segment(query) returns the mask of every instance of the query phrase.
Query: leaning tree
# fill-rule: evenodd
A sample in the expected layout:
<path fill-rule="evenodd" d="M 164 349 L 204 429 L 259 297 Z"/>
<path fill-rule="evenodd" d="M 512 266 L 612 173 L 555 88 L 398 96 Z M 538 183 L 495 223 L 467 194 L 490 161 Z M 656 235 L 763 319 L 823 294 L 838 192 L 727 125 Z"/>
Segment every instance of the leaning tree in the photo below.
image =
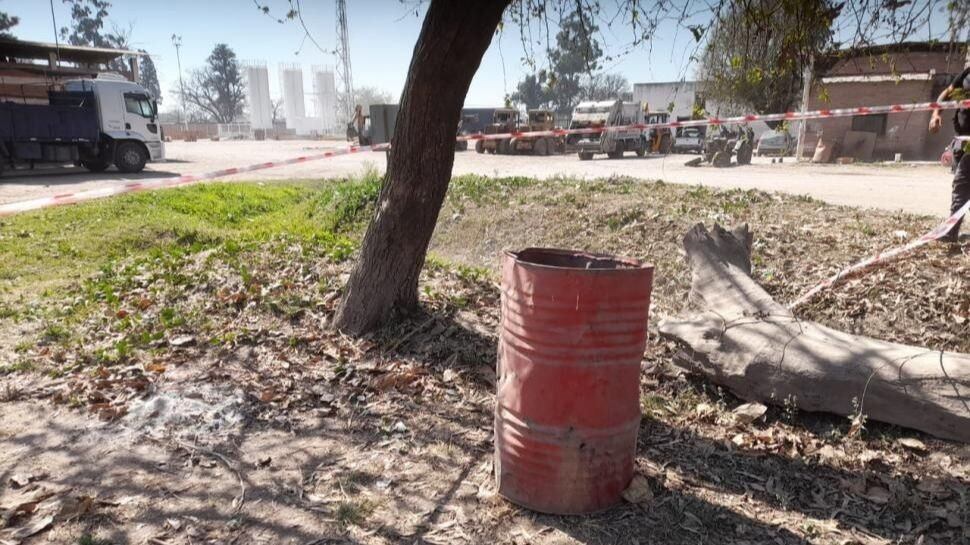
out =
<path fill-rule="evenodd" d="M 705 29 L 727 14 L 761 9 L 765 3 L 752 0 L 618 0 L 608 6 L 598 0 L 430 0 L 414 50 L 401 100 L 384 182 L 355 266 L 348 281 L 334 325 L 347 333 L 362 334 L 379 326 L 399 312 L 408 312 L 418 305 L 418 279 L 451 176 L 454 159 L 454 139 L 466 93 L 494 34 L 503 27 L 503 16 L 522 30 L 523 43 L 531 39 L 534 27 L 549 42 L 549 31 L 572 18 L 597 17 L 605 27 L 622 24 L 630 37 L 631 48 L 649 42 L 662 21 L 672 21 L 695 36 L 698 52 L 705 41 Z M 944 0 L 824 0 L 837 12 L 835 37 L 845 43 L 867 43 L 884 35 L 894 39 L 925 30 L 933 11 L 945 7 Z M 789 32 L 801 32 L 799 21 L 793 20 L 785 27 Z M 832 43 L 820 45 L 810 40 L 800 40 L 811 47 L 832 47 Z"/>

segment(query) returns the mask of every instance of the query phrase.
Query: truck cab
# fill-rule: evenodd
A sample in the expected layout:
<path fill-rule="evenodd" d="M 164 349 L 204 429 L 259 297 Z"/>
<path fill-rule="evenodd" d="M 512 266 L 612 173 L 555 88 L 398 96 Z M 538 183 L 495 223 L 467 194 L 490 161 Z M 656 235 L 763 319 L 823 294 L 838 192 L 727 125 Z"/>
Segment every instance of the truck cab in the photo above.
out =
<path fill-rule="evenodd" d="M 603 129 L 595 134 L 581 134 L 570 143 L 577 149 L 580 160 L 588 160 L 598 153 L 605 153 L 610 158 L 622 158 L 624 151 L 634 151 L 640 158 L 647 152 L 647 141 L 642 129 L 628 126 L 644 123 L 643 105 L 639 102 L 617 101 L 582 102 L 575 107 L 570 129 L 592 128 Z"/>
<path fill-rule="evenodd" d="M 122 78 L 100 77 L 96 79 L 73 80 L 65 82 L 65 90 L 69 92 L 93 92 L 96 101 L 100 127 L 103 141 L 99 147 L 99 160 L 94 161 L 92 165 L 98 167 L 105 163 L 114 163 L 122 172 L 136 172 L 141 170 L 146 162 L 165 161 L 165 150 L 162 131 L 158 122 L 157 100 L 140 85 Z M 104 168 L 95 168 L 90 170 L 104 170 Z"/>

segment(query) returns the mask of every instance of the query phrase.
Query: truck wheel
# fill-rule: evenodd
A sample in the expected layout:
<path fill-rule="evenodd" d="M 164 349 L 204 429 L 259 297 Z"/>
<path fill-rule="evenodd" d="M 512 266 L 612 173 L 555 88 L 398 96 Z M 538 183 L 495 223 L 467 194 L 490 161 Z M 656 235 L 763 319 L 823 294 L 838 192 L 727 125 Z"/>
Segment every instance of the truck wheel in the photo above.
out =
<path fill-rule="evenodd" d="M 535 155 L 543 156 L 548 155 L 549 142 L 545 139 L 538 139 L 535 144 L 534 151 Z"/>
<path fill-rule="evenodd" d="M 593 154 L 590 152 L 579 152 L 578 155 L 579 159 L 583 161 L 590 160 L 593 158 Z"/>
<path fill-rule="evenodd" d="M 484 149 L 484 141 L 482 140 L 477 140 L 475 144 L 475 149 L 476 153 L 481 154 L 483 154 L 485 150 Z"/>
<path fill-rule="evenodd" d="M 142 146 L 134 142 L 121 142 L 116 146 L 115 153 L 115 164 L 119 171 L 126 173 L 136 173 L 142 171 L 148 159 L 147 154 Z"/>
<path fill-rule="evenodd" d="M 97 173 L 105 171 L 110 165 L 110 162 L 102 159 L 96 159 L 92 160 L 82 160 L 80 163 L 82 166 L 91 172 Z"/>

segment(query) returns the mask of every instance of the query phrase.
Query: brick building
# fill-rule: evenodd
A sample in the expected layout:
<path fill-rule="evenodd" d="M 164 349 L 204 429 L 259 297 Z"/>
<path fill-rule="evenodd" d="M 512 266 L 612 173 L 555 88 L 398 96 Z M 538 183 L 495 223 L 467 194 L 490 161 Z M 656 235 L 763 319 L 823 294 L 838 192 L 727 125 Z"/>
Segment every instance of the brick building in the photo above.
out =
<path fill-rule="evenodd" d="M 966 53 L 963 48 L 937 43 L 903 43 L 840 51 L 818 63 L 808 106 L 809 110 L 933 101 L 965 66 Z M 852 156 L 859 160 L 890 159 L 898 152 L 904 160 L 936 160 L 953 137 L 952 114 L 944 111 L 944 129 L 932 136 L 927 130 L 930 115 L 929 111 L 810 121 L 807 125 L 804 152 L 811 156 L 820 132 L 824 142 L 836 145 L 835 157 Z"/>

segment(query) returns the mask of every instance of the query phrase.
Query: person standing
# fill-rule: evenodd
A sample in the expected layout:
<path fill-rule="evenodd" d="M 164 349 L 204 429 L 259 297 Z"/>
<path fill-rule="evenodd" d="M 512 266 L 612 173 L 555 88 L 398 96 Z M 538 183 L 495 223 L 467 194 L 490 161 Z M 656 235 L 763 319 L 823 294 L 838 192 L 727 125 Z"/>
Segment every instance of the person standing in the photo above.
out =
<path fill-rule="evenodd" d="M 954 167 L 954 176 L 952 187 L 951 214 L 960 209 L 970 198 L 970 141 L 959 141 L 953 155 Z M 970 65 L 968 65 L 938 97 L 937 102 L 949 100 L 961 100 L 970 98 Z M 958 108 L 953 118 L 956 136 L 970 136 L 970 108 Z M 929 132 L 934 133 L 939 131 L 942 125 L 942 120 L 939 109 L 935 109 L 932 113 L 929 124 Z M 962 222 L 962 217 L 941 240 L 945 242 L 958 242 L 960 229 Z"/>

